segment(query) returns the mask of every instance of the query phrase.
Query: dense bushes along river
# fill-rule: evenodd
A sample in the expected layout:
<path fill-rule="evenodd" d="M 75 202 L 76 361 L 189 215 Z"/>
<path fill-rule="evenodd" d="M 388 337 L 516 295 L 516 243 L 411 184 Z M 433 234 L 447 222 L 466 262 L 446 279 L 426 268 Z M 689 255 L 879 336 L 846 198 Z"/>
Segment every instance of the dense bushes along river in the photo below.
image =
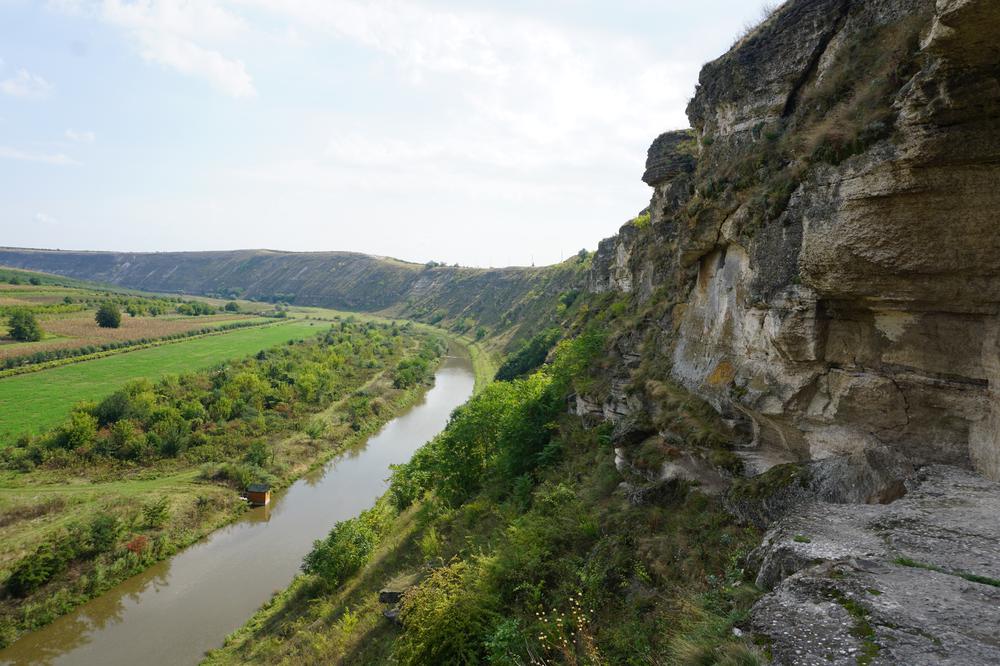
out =
<path fill-rule="evenodd" d="M 0 562 L 5 597 L 0 604 L 0 642 L 9 642 L 21 632 L 41 625 L 231 519 L 243 508 L 237 496 L 249 483 L 262 481 L 279 487 L 349 444 L 360 441 L 416 396 L 430 380 L 445 345 L 439 337 L 406 325 L 362 323 L 346 318 L 314 338 L 265 350 L 250 358 L 223 364 L 207 371 L 167 377 L 157 383 L 141 380 L 127 385 L 98 403 L 81 403 L 61 425 L 37 436 L 27 435 L 0 453 L 5 482 L 11 491 L 4 494 L 0 524 L 7 550 Z"/>
<path fill-rule="evenodd" d="M 758 537 L 755 530 L 737 525 L 714 500 L 681 483 L 663 486 L 656 502 L 631 503 L 617 492 L 623 477 L 615 467 L 609 426 L 586 428 L 579 418 L 566 412 L 566 399 L 571 393 L 599 390 L 606 338 L 597 327 L 558 344 L 547 365 L 532 374 L 492 384 L 454 413 L 447 429 L 394 472 L 389 491 L 370 511 L 341 523 L 305 559 L 302 576 L 231 637 L 226 647 L 211 654 L 208 664 L 295 663 L 507 664 L 649 664 L 655 655 L 672 654 L 672 663 L 758 664 L 763 658 L 753 647 L 732 635 L 733 623 L 740 620 L 759 593 L 743 579 L 742 560 Z M 402 628 L 382 618 L 377 592 L 385 586 L 406 592 L 398 609 Z M 700 402 L 686 399 L 665 407 L 665 417 L 692 423 L 707 418 Z"/>

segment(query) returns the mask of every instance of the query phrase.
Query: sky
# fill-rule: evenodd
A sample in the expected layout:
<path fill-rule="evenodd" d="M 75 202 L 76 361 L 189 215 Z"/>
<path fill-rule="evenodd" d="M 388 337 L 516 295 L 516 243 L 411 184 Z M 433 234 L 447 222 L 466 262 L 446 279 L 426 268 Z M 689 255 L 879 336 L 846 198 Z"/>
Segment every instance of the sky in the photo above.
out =
<path fill-rule="evenodd" d="M 408 0 L 0 0 L 0 246 L 153 251 L 265 248 L 299 251 L 350 250 L 420 262 L 432 260 L 474 266 L 549 264 L 596 245 L 648 204 L 650 189 L 640 181 L 648 146 L 660 132 L 689 126 L 684 112 L 702 64 L 723 54 L 743 27 L 761 14 L 760 4 L 751 0 L 544 0 Z"/>

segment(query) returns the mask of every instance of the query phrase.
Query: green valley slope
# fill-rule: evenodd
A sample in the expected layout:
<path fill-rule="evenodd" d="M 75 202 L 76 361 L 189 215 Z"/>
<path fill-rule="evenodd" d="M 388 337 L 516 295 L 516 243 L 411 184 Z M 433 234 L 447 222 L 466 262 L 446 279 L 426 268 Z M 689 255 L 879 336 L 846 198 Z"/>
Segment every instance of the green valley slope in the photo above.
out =
<path fill-rule="evenodd" d="M 576 257 L 555 266 L 485 269 L 416 264 L 394 259 L 347 252 L 296 253 L 262 250 L 144 253 L 94 252 L 0 248 L 0 265 L 29 269 L 149 291 L 234 297 L 358 311 L 373 311 L 439 324 L 464 332 L 474 322 L 505 339 L 520 337 L 550 323 L 560 297 L 581 287 L 589 261 Z"/>

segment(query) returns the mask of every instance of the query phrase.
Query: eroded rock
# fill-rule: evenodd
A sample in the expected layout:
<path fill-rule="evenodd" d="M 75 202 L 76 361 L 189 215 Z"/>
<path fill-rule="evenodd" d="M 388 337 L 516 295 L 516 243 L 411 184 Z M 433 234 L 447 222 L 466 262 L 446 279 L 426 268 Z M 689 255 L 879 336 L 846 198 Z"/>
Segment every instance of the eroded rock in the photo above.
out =
<path fill-rule="evenodd" d="M 760 565 L 757 584 L 772 590 L 752 609 L 752 630 L 769 636 L 776 664 L 990 664 L 1000 662 L 1000 546 L 1000 485 L 967 471 L 945 466 L 930 466 L 907 479 L 907 494 L 890 504 L 864 505 L 812 502 L 787 515 L 770 530 L 753 558 Z"/>

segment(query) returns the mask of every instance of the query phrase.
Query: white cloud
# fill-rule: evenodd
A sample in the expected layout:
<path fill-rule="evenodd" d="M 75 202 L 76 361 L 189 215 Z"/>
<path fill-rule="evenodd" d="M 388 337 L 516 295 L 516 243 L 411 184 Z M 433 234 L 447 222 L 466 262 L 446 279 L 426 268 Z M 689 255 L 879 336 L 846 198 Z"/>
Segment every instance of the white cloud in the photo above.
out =
<path fill-rule="evenodd" d="M 92 131 L 79 131 L 72 129 L 66 129 L 65 134 L 66 138 L 77 143 L 93 144 L 96 140 L 96 134 Z"/>
<path fill-rule="evenodd" d="M 11 96 L 23 98 L 41 98 L 46 96 L 51 92 L 52 86 L 45 79 L 40 76 L 32 74 L 23 68 L 19 68 L 13 77 L 0 81 L 0 91 Z"/>
<path fill-rule="evenodd" d="M 224 41 L 237 35 L 245 29 L 245 21 L 210 0 L 187 1 L 165 0 L 145 0 L 137 2 L 123 2 L 119 0 L 104 0 L 100 14 L 104 20 L 126 31 L 137 44 L 142 57 L 185 74 L 202 78 L 224 93 L 234 97 L 250 97 L 256 94 L 252 79 L 241 60 L 225 56 L 220 51 L 201 45 L 206 41 Z"/>
<path fill-rule="evenodd" d="M 57 220 L 51 216 L 43 212 L 36 212 L 33 218 L 36 223 L 43 224 L 53 224 L 57 223 Z"/>
<path fill-rule="evenodd" d="M 384 127 L 345 130 L 340 122 L 332 124 L 326 159 L 363 166 L 409 166 L 417 169 L 428 163 L 450 163 L 456 171 L 475 165 L 489 169 L 622 168 L 636 169 L 635 154 L 643 154 L 650 141 L 662 130 L 688 126 L 683 110 L 701 63 L 663 61 L 637 42 L 614 34 L 576 29 L 504 13 L 453 10 L 392 0 L 232 0 L 235 6 L 248 6 L 278 21 L 287 21 L 303 34 L 320 36 L 312 42 L 334 39 L 352 42 L 379 55 L 398 70 L 408 84 L 434 95 L 443 121 L 433 128 L 422 127 L 418 139 L 404 127 L 396 137 L 387 135 Z"/>
<path fill-rule="evenodd" d="M 217 44 L 230 42 L 248 29 L 244 20 L 226 9 L 215 0 L 48 0 L 49 10 L 71 15 L 86 15 L 99 19 L 120 29 L 132 40 L 142 58 L 187 75 L 203 79 L 222 92 L 233 97 L 252 97 L 257 93 L 243 60 L 223 54 Z"/>
<path fill-rule="evenodd" d="M 45 4 L 48 10 L 69 15 L 78 15 L 83 13 L 85 8 L 85 0 L 48 0 Z"/>
<path fill-rule="evenodd" d="M 59 166 L 68 166 L 79 165 L 79 162 L 62 153 L 52 154 L 24 151 L 6 146 L 0 146 L 0 159 L 7 159 L 20 161 L 40 163 Z"/>

